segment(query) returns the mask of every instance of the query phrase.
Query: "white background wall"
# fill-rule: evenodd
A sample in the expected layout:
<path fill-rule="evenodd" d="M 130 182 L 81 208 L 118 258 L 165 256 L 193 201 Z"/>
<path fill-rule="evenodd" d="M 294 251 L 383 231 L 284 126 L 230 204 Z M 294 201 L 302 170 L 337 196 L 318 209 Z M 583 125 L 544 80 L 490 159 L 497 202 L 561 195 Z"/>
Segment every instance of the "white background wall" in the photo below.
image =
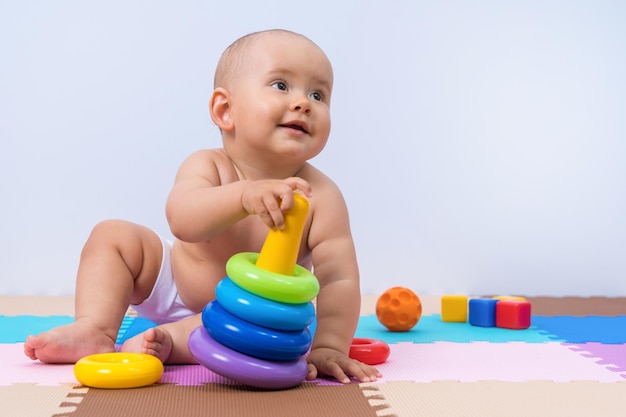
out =
<path fill-rule="evenodd" d="M 332 108 L 333 130 L 326 151 L 313 162 L 337 181 L 348 200 L 361 267 L 363 293 L 377 294 L 394 285 L 409 286 L 419 294 L 456 293 L 511 293 L 561 295 L 626 295 L 626 46 L 626 3 L 618 0 L 404 1 L 321 0 L 311 3 L 272 0 L 260 1 L 12 1 L 0 1 L 0 260 L 0 294 L 72 294 L 79 252 L 94 223 L 107 218 L 125 218 L 169 234 L 163 207 L 177 167 L 187 155 L 199 148 L 220 146 L 220 139 L 206 109 L 214 68 L 221 51 L 236 38 L 251 31 L 279 27 L 303 33 L 320 45 L 334 63 L 336 82 Z"/>

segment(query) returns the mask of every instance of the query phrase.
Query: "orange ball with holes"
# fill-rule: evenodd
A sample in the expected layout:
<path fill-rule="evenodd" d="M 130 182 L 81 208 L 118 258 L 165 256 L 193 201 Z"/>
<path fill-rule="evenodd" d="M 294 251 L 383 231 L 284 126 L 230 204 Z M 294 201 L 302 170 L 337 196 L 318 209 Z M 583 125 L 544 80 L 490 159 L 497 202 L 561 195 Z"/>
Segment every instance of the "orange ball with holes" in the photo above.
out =
<path fill-rule="evenodd" d="M 376 306 L 376 315 L 381 324 L 391 331 L 398 332 L 408 331 L 416 325 L 421 317 L 422 307 L 420 299 L 414 292 L 407 288 L 403 287 L 394 287 L 387 290 L 378 298 Z"/>

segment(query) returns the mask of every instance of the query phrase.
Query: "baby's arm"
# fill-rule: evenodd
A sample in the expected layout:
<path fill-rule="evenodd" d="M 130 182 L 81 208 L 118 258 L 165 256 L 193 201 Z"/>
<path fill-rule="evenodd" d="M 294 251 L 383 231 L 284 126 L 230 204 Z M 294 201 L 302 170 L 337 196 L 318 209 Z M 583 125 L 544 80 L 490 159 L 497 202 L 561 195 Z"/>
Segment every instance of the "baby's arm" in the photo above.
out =
<path fill-rule="evenodd" d="M 293 192 L 298 190 L 307 196 L 311 195 L 310 185 L 301 178 L 271 179 L 255 181 L 240 179 L 230 159 L 221 149 L 197 151 L 184 161 L 176 176 L 174 185 L 168 197 L 166 208 L 167 219 L 173 234 L 178 238 L 187 242 L 205 242 L 218 235 L 240 220 L 251 214 L 256 214 L 270 227 L 283 228 L 283 212 L 293 206 Z"/>
<path fill-rule="evenodd" d="M 348 353 L 356 328 L 360 312 L 360 295 L 359 274 L 355 250 L 350 230 L 348 214 L 345 203 L 338 189 L 333 186 L 329 193 L 319 194 L 315 192 L 316 199 L 320 197 L 317 202 L 309 237 L 315 274 L 320 282 L 320 291 L 317 298 L 317 328 L 309 358 L 309 372 L 308 379 L 313 379 L 319 374 L 331 376 L 344 383 L 350 382 L 350 375 L 362 382 L 374 381 L 382 376 L 376 368 L 348 358 Z"/>

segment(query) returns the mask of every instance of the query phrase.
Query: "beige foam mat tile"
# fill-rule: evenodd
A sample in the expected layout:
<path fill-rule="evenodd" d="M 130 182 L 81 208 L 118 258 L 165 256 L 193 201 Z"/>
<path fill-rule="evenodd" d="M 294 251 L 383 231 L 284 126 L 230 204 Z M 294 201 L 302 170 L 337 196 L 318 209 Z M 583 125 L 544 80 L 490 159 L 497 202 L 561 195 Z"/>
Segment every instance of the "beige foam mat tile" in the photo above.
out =
<path fill-rule="evenodd" d="M 33 315 L 37 316 L 62 315 L 74 316 L 74 296 L 4 296 L 0 295 L 0 315 L 12 316 L 15 315 Z M 129 307 L 126 314 L 130 316 L 138 316 L 137 312 L 131 307 Z"/>
<path fill-rule="evenodd" d="M 440 314 L 441 310 L 441 296 L 431 295 L 426 295 L 422 296 L 417 294 L 420 299 L 422 306 L 422 314 L 425 315 Z M 376 310 L 376 303 L 380 295 L 363 295 L 361 302 L 361 310 L 360 315 L 368 315 L 375 314 Z"/>
<path fill-rule="evenodd" d="M 392 381 L 387 383 L 361 384 L 362 391 L 373 407 L 377 407 L 377 416 L 418 417 L 439 417 L 462 416 L 501 417 L 556 416 L 579 417 L 597 416 L 610 417 L 624 417 L 626 413 L 626 382 L 606 383 L 587 381 L 557 383 L 550 381 L 514 382 L 485 381 L 472 383 L 453 381 L 441 381 L 429 383 L 419 383 L 404 381 Z"/>
<path fill-rule="evenodd" d="M 626 297 L 611 298 L 607 297 L 527 297 L 533 306 L 533 314 L 550 316 L 555 315 L 571 315 L 575 316 L 588 315 L 615 316 L 614 315 L 626 315 Z M 0 295 L 0 314 L 7 315 L 74 315 L 74 296 L 6 296 Z M 418 295 L 421 301 L 424 315 L 441 314 L 441 295 Z M 375 306 L 379 295 L 362 295 L 361 315 L 375 314 Z M 129 308 L 128 314 L 136 315 L 133 309 Z"/>
<path fill-rule="evenodd" d="M 5 315 L 74 315 L 74 296 L 0 296 L 0 314 Z"/>
<path fill-rule="evenodd" d="M 0 415 L 7 416 L 31 417 L 64 415 L 76 411 L 77 407 L 80 403 L 87 390 L 86 388 L 77 388 L 72 384 L 67 384 L 55 386 L 40 386 L 33 384 L 16 384 L 9 386 L 4 386 L 0 387 Z"/>

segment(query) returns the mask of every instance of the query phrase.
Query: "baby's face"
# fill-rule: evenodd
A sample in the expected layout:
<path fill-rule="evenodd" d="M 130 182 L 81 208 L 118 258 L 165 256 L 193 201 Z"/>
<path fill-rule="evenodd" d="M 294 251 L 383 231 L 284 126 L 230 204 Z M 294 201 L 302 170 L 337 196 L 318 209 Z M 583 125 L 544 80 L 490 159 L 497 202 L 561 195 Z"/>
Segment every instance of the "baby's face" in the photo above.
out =
<path fill-rule="evenodd" d="M 329 109 L 333 80 L 331 64 L 321 49 L 306 39 L 298 36 L 268 35 L 255 40 L 244 52 L 243 60 L 228 89 L 231 93 L 231 114 L 234 124 L 237 146 L 246 146 L 258 157 L 301 163 L 314 157 L 325 147 L 330 131 L 330 113 Z"/>

